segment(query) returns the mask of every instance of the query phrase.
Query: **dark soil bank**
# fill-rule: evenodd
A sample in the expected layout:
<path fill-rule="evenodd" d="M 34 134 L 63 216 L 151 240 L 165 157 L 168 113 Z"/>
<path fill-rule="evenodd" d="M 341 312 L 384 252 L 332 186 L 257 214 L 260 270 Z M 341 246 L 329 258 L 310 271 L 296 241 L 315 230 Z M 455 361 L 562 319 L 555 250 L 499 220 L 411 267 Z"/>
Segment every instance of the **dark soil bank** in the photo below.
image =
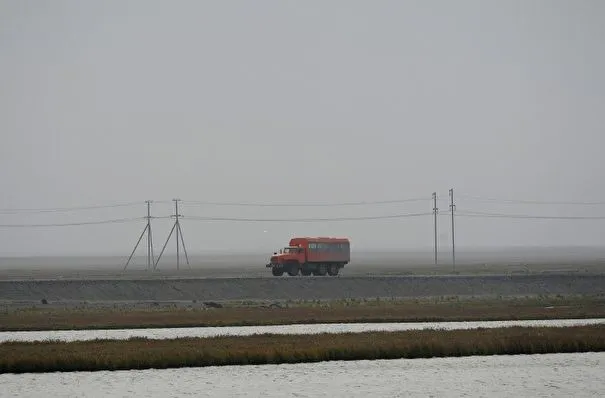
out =
<path fill-rule="evenodd" d="M 375 277 L 295 277 L 273 278 L 223 278 L 126 280 L 122 279 L 82 280 L 0 281 L 0 302 L 40 302 L 44 299 L 49 302 L 66 301 L 109 302 L 114 301 L 174 301 L 207 300 L 221 301 L 232 300 L 299 300 L 390 297 L 397 298 L 453 296 L 523 296 L 546 295 L 605 295 L 605 275 L 490 275 L 486 276 L 419 276 Z"/>

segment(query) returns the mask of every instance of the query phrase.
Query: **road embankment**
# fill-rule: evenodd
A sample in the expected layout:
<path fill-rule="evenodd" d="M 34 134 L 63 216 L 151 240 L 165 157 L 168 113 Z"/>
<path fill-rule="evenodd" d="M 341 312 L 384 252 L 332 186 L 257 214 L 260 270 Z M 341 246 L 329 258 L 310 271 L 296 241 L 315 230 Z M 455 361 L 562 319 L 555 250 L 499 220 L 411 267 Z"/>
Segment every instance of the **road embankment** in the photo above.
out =
<path fill-rule="evenodd" d="M 50 303 L 65 302 L 144 302 L 263 300 L 330 300 L 350 298 L 415 298 L 448 296 L 471 297 L 520 297 L 544 295 L 605 295 L 605 275 L 588 275 L 550 274 L 546 275 L 428 276 L 354 277 L 213 278 L 183 279 L 156 279 L 52 280 L 0 281 L 0 303 L 39 303 L 43 300 Z"/>

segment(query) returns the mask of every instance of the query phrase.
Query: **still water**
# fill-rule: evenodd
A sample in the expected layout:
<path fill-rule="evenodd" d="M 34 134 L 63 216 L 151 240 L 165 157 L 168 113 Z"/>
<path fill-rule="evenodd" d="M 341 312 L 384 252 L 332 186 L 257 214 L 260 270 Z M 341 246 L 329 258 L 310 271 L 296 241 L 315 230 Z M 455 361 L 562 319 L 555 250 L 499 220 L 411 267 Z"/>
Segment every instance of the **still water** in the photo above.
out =
<path fill-rule="evenodd" d="M 0 396 L 5 397 L 187 397 L 361 397 L 598 397 L 605 396 L 605 353 L 583 353 L 579 354 L 557 354 L 418 359 L 408 360 L 341 361 L 290 365 L 236 366 L 132 371 L 117 371 L 0 375 Z"/>
<path fill-rule="evenodd" d="M 401 331 L 419 329 L 435 329 L 450 330 L 523 326 L 547 326 L 554 327 L 599 324 L 605 324 L 605 318 L 594 318 L 592 319 L 533 320 L 513 321 L 442 322 L 377 323 L 313 324 L 262 326 L 230 327 L 161 328 L 139 329 L 91 330 L 41 331 L 7 332 L 0 332 L 0 342 L 13 341 L 40 341 L 45 340 L 78 341 L 98 339 L 127 339 L 131 337 L 146 337 L 152 339 L 161 339 L 185 337 L 211 337 L 221 335 L 241 336 L 246 335 L 270 333 L 279 334 L 307 334 L 378 331 Z"/>

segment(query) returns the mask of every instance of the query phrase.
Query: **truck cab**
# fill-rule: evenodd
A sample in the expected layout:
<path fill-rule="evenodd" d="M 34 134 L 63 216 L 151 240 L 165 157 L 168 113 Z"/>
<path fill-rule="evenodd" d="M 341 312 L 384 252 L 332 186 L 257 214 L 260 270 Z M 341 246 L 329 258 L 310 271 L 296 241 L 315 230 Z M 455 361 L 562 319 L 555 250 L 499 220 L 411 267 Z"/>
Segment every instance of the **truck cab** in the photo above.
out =
<path fill-rule="evenodd" d="M 303 247 L 295 246 L 288 246 L 279 250 L 279 253 L 275 252 L 270 259 L 270 264 L 267 264 L 267 267 L 272 267 L 274 276 L 281 276 L 285 271 L 292 275 L 298 274 L 299 264 L 305 263 L 305 251 Z"/>

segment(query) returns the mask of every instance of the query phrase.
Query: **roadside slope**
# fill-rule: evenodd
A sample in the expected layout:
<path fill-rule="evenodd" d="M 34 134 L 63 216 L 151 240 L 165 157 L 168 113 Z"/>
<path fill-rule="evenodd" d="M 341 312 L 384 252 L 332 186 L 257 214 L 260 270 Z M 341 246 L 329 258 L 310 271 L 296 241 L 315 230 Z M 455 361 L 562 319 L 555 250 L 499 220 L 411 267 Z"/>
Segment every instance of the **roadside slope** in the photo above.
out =
<path fill-rule="evenodd" d="M 400 298 L 446 296 L 521 296 L 544 295 L 588 295 L 605 294 L 605 275 L 491 275 L 487 276 L 416 276 L 394 277 L 348 277 L 328 278 L 316 277 L 274 278 L 226 278 L 127 280 L 76 280 L 0 281 L 0 302 L 40 302 L 43 298 L 50 302 L 65 301 L 107 302 L 124 301 L 260 300 L 298 300 L 389 297 Z"/>

